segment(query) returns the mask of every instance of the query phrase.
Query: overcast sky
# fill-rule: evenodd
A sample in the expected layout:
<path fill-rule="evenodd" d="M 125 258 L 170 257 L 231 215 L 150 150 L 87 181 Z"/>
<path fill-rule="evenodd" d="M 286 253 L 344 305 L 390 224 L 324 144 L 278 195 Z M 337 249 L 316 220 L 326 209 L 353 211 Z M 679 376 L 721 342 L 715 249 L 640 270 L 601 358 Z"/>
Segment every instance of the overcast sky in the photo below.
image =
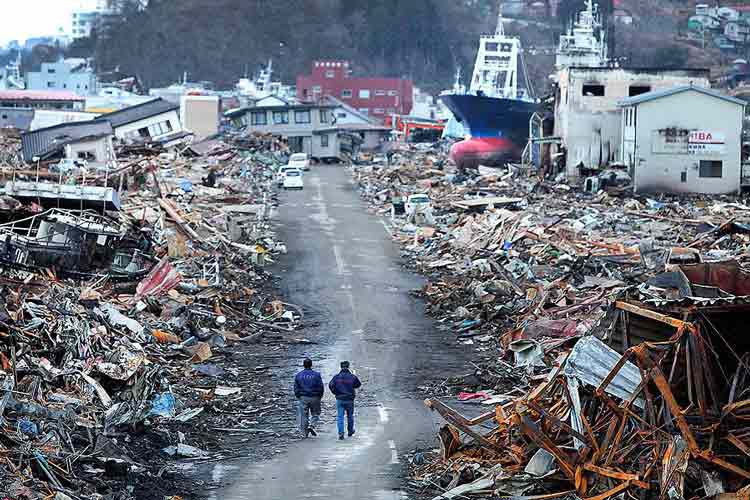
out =
<path fill-rule="evenodd" d="M 0 44 L 5 45 L 9 41 L 14 39 L 22 41 L 27 38 L 45 35 L 56 34 L 61 27 L 67 31 L 69 27 L 71 11 L 81 6 L 91 5 L 91 0 L 0 0 L 3 8 L 0 17 Z"/>

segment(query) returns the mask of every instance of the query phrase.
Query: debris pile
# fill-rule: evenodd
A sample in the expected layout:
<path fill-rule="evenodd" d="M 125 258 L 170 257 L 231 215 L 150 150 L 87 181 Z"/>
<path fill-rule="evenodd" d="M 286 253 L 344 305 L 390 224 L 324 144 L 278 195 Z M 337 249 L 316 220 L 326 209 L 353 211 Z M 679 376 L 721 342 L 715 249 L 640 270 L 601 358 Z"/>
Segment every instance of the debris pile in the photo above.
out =
<path fill-rule="evenodd" d="M 487 498 L 534 495 L 604 499 L 625 494 L 642 498 L 714 497 L 722 493 L 744 498 L 750 491 L 750 437 L 746 432 L 744 409 L 750 402 L 747 374 L 750 347 L 740 328 L 747 317 L 748 275 L 743 268 L 750 246 L 750 207 L 734 197 L 651 198 L 630 196 L 618 188 L 589 194 L 566 186 L 523 177 L 511 169 L 481 169 L 477 172 L 457 172 L 422 164 L 416 159 L 396 166 L 368 165 L 353 170 L 362 192 L 379 214 L 390 215 L 393 237 L 401 243 L 407 262 L 429 278 L 420 294 L 428 300 L 428 310 L 460 342 L 476 345 L 479 359 L 470 389 L 458 395 L 461 412 L 432 397 L 425 402 L 448 422 L 439 433 L 440 453 L 418 453 L 414 459 L 414 488 L 441 490 L 441 498 Z M 397 209 L 401 200 L 415 194 L 428 196 L 431 204 L 431 218 L 418 219 Z M 478 415 L 473 403 L 492 410 Z"/>
<path fill-rule="evenodd" d="M 269 219 L 276 203 L 272 181 L 282 153 L 262 149 L 267 139 L 259 138 L 254 152 L 220 141 L 195 144 L 180 152 L 144 149 L 121 150 L 115 176 L 122 188 L 110 204 L 74 199 L 83 209 L 53 207 L 38 198 L 34 201 L 4 195 L 0 200 L 0 414 L 0 482 L 4 499 L 160 498 L 175 494 L 167 457 L 210 458 L 211 453 L 201 445 L 216 439 L 200 432 L 251 432 L 248 416 L 268 410 L 267 401 L 257 400 L 258 380 L 249 381 L 231 355 L 239 346 L 261 342 L 267 335 L 282 341 L 302 325 L 302 311 L 277 297 L 272 276 L 262 267 L 286 249 L 277 239 Z M 6 193 L 26 174 L 20 173 L 6 182 Z M 88 177 L 89 186 L 108 182 L 96 174 Z M 26 181 L 38 190 L 44 184 L 27 175 Z M 227 401 L 245 410 L 227 412 Z M 257 379 L 263 366 L 250 373 Z M 111 170 L 101 175 L 114 178 Z"/>

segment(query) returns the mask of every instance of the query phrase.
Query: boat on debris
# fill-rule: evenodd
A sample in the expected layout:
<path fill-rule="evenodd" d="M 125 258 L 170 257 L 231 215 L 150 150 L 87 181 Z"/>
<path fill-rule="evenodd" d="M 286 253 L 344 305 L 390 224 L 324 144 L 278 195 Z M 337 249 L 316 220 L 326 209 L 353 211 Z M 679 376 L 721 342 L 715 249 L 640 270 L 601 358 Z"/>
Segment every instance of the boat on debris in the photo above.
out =
<path fill-rule="evenodd" d="M 529 134 L 529 120 L 539 106 L 531 94 L 529 81 L 523 61 L 520 41 L 517 37 L 507 36 L 504 31 L 504 22 L 501 10 L 496 31 L 493 35 L 485 35 L 481 37 L 473 74 L 468 92 L 448 92 L 439 97 L 463 126 L 469 137 L 454 144 L 451 150 L 451 157 L 460 168 L 476 168 L 480 164 L 488 166 L 500 166 L 520 158 Z M 519 84 L 519 74 L 523 74 L 524 87 Z"/>

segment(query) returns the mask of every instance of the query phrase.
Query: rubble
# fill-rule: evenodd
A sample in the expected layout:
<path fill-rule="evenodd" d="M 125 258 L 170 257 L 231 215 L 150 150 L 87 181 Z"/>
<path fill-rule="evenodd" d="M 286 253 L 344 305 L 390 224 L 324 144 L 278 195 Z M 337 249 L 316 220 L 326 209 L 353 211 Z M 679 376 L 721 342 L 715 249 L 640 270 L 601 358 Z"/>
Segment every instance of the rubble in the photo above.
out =
<path fill-rule="evenodd" d="M 13 182 L 39 189 L 33 169 L 46 173 L 45 165 L 35 165 L 29 174 L 5 162 L 6 195 L 0 198 L 0 367 L 0 481 L 5 499 L 70 498 L 136 498 L 140 487 L 157 499 L 189 491 L 190 485 L 167 481 L 170 459 L 211 460 L 217 456 L 215 428 L 236 434 L 252 430 L 248 416 L 270 411 L 268 398 L 258 398 L 260 366 L 246 375 L 231 354 L 249 343 L 280 342 L 304 324 L 300 307 L 280 301 L 265 265 L 286 248 L 276 237 L 270 218 L 276 202 L 271 182 L 285 155 L 284 145 L 270 137 L 256 136 L 192 145 L 181 151 L 147 146 L 123 146 L 115 171 L 88 176 L 85 189 L 100 186 L 118 198 L 118 205 L 81 201 L 79 207 L 44 208 L 31 199 L 14 197 Z M 15 157 L 9 150 L 21 146 L 5 136 L 0 144 L 3 158 Z M 242 412 L 227 412 L 227 405 L 242 405 Z M 209 187 L 204 181 L 210 171 L 215 182 Z"/>
<path fill-rule="evenodd" d="M 460 172 L 447 161 L 443 147 L 424 145 L 401 151 L 402 159 L 394 164 L 376 163 L 353 166 L 352 173 L 372 211 L 385 216 L 408 264 L 426 276 L 427 284 L 414 293 L 427 299 L 427 310 L 456 341 L 476 346 L 475 372 L 470 379 L 454 381 L 454 390 L 461 391 L 453 405 L 431 396 L 424 402 L 447 421 L 439 434 L 440 452 L 417 452 L 412 461 L 412 484 L 416 492 L 437 490 L 435 498 L 499 498 L 507 496 L 606 498 L 627 496 L 642 498 L 745 498 L 750 491 L 750 449 L 743 411 L 748 404 L 746 372 L 750 347 L 741 332 L 750 292 L 746 263 L 748 259 L 750 208 L 741 197 L 638 197 L 616 183 L 592 193 L 528 175 L 516 167 Z M 402 198 L 423 193 L 430 197 L 433 221 L 413 221 L 394 208 Z"/>

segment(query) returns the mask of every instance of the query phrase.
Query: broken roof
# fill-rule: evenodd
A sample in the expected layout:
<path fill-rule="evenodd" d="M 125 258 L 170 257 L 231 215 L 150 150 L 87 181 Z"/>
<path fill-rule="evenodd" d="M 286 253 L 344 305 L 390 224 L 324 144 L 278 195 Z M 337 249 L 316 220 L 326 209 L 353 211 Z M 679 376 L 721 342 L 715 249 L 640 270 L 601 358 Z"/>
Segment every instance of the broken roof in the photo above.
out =
<path fill-rule="evenodd" d="M 99 118 L 109 121 L 114 129 L 119 127 L 141 120 L 179 109 L 179 105 L 172 103 L 161 98 L 157 98 L 152 100 L 103 115 Z"/>
<path fill-rule="evenodd" d="M 720 93 L 712 89 L 691 85 L 676 86 L 665 90 L 653 91 L 624 99 L 617 104 L 620 106 L 630 106 L 690 91 L 694 91 L 705 95 L 743 106 L 747 105 L 746 101 Z"/>
<path fill-rule="evenodd" d="M 39 157 L 58 149 L 65 144 L 85 138 L 100 137 L 113 134 L 112 125 L 107 120 L 98 119 L 78 122 L 66 123 L 21 134 L 23 157 L 26 162 L 32 162 L 34 157 Z"/>

